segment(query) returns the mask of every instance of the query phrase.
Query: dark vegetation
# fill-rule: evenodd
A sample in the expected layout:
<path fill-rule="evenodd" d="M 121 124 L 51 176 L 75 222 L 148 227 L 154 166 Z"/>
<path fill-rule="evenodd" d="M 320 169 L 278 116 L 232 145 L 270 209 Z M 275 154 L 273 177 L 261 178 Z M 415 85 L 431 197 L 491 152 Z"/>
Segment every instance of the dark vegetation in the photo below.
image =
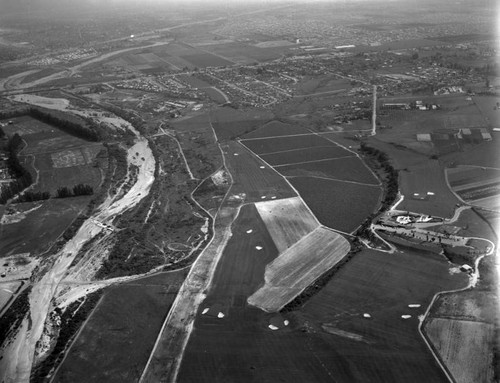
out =
<path fill-rule="evenodd" d="M 7 185 L 2 187 L 0 195 L 0 203 L 4 204 L 10 199 L 33 183 L 32 182 L 32 177 L 28 170 L 25 169 L 21 164 L 18 157 L 18 153 L 20 152 L 23 141 L 21 137 L 17 134 L 14 134 L 9 140 L 7 144 L 7 149 L 9 156 L 7 161 L 8 169 L 14 180 Z"/>
<path fill-rule="evenodd" d="M 62 187 L 57 190 L 57 198 L 64 198 L 77 196 L 92 195 L 93 193 L 93 189 L 90 185 L 82 184 L 77 184 L 71 189 L 67 187 Z"/>
<path fill-rule="evenodd" d="M 30 305 L 29 304 L 29 294 L 31 290 L 31 287 L 29 287 L 23 291 L 11 305 L 5 313 L 0 318 L 0 345 L 4 344 L 8 336 L 17 329 L 25 315 L 28 313 Z"/>
<path fill-rule="evenodd" d="M 88 141 L 99 141 L 101 138 L 96 129 L 97 127 L 89 120 L 86 121 L 88 126 L 72 121 L 68 118 L 59 117 L 60 114 L 52 111 L 46 111 L 39 108 L 31 107 L 29 108 L 24 108 L 6 112 L 0 112 L 0 119 L 7 119 L 17 117 L 21 117 L 27 115 L 37 120 L 55 127 L 66 133 Z"/>
<path fill-rule="evenodd" d="M 380 207 L 378 211 L 369 215 L 358 229 L 356 235 L 373 241 L 375 237 L 371 231 L 370 228 L 372 221 L 376 216 L 388 210 L 395 201 L 398 194 L 398 171 L 392 166 L 388 157 L 384 152 L 375 148 L 368 146 L 365 142 L 361 142 L 359 150 L 364 157 L 368 165 L 378 176 L 382 182 L 384 187 L 384 196 Z"/>
<path fill-rule="evenodd" d="M 49 381 L 48 377 L 54 367 L 60 363 L 70 342 L 90 313 L 97 304 L 102 295 L 102 290 L 90 294 L 85 297 L 78 300 L 69 305 L 66 310 L 62 313 L 56 307 L 56 313 L 60 315 L 61 325 L 55 346 L 53 350 L 50 354 L 40 365 L 36 367 L 30 378 L 31 383 L 45 382 Z"/>
<path fill-rule="evenodd" d="M 31 108 L 27 111 L 29 116 L 47 124 L 51 125 L 57 128 L 66 133 L 80 138 L 85 140 L 92 141 L 99 141 L 100 138 L 98 134 L 94 129 L 83 126 L 74 122 L 57 117 L 52 114 L 48 112 L 45 112 L 37 108 Z"/>

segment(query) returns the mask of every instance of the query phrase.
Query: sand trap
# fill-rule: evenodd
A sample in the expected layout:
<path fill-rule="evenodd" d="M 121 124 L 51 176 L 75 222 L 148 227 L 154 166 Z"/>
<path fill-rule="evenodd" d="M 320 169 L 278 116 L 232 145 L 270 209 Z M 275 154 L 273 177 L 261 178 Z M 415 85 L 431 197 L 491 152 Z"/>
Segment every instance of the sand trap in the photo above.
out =
<path fill-rule="evenodd" d="M 209 308 L 205 308 L 202 312 L 202 315 L 206 314 L 209 310 Z"/>
<path fill-rule="evenodd" d="M 221 312 L 219 312 L 217 316 L 219 318 L 224 318 L 225 315 Z"/>
<path fill-rule="evenodd" d="M 256 246 L 255 248 L 260 251 L 261 250 L 264 248 L 260 246 Z"/>
<path fill-rule="evenodd" d="M 401 318 L 406 320 L 407 319 L 411 318 L 411 315 L 402 315 Z"/>
<path fill-rule="evenodd" d="M 284 320 L 284 325 L 287 326 L 289 325 L 289 321 L 288 320 Z"/>
<path fill-rule="evenodd" d="M 250 229 L 245 232 L 248 234 L 249 234 L 253 232 L 253 231 L 254 230 Z"/>
<path fill-rule="evenodd" d="M 409 304 L 408 307 L 413 308 L 418 308 L 422 306 L 419 304 Z"/>
<path fill-rule="evenodd" d="M 369 319 L 367 318 L 371 318 L 371 315 L 367 313 L 365 313 L 364 312 L 363 317 Z"/>
<path fill-rule="evenodd" d="M 280 329 L 278 327 L 271 324 L 268 326 L 271 330 L 273 330 L 274 331 Z"/>

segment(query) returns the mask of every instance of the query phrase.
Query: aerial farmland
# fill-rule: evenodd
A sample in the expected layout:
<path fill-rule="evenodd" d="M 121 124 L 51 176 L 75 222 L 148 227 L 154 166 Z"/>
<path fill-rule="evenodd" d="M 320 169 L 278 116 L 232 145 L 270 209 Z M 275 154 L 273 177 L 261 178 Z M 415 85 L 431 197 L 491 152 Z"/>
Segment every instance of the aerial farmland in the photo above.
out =
<path fill-rule="evenodd" d="M 181 383 L 188 382 L 495 383 L 500 375 L 500 260 L 497 246 L 500 226 L 500 76 L 496 8 L 493 1 L 410 0 L 310 1 L 189 2 L 117 0 L 113 2 L 42 0 L 38 2 L 8 2 L 0 7 L 0 330 L 0 381 L 8 383 L 69 382 Z"/>

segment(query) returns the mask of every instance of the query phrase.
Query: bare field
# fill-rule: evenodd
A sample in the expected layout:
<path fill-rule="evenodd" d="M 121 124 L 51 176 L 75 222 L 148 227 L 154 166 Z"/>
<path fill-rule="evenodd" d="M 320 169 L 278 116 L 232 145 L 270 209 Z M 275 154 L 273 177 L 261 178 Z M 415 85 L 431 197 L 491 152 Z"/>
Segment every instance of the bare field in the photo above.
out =
<path fill-rule="evenodd" d="M 306 162 L 333 159 L 344 157 L 354 157 L 353 153 L 349 152 L 342 148 L 337 146 L 325 145 L 327 146 L 321 147 L 295 149 L 269 154 L 264 154 L 260 157 L 273 166 L 280 166 L 290 164 Z"/>
<path fill-rule="evenodd" d="M 415 250 L 408 250 L 403 253 L 391 254 L 365 249 L 349 260 L 333 277 L 324 288 L 310 299 L 299 311 L 303 321 L 312 325 L 316 323 L 361 336 L 365 342 L 356 341 L 342 336 L 324 334 L 322 338 L 328 345 L 339 353 L 338 360 L 347 359 L 349 364 L 345 366 L 352 371 L 354 377 L 339 382 L 403 382 L 420 383 L 425 382 L 442 383 L 448 381 L 434 360 L 417 330 L 418 316 L 424 313 L 434 294 L 439 291 L 464 287 L 468 282 L 465 274 L 450 274 L 448 264 L 444 258 Z M 418 308 L 410 308 L 409 304 L 420 304 Z M 402 319 L 401 315 L 412 315 L 409 319 Z M 370 319 L 364 318 L 365 313 L 371 315 Z M 332 365 L 333 361 L 327 360 L 326 365 Z"/>
<path fill-rule="evenodd" d="M 255 204 L 260 216 L 264 222 L 274 242 L 280 253 L 284 251 L 320 225 L 315 217 L 297 196 L 292 198 L 282 199 L 273 201 L 259 202 Z"/>
<path fill-rule="evenodd" d="M 43 154 L 35 156 L 34 166 L 39 172 L 40 177 L 35 189 L 42 191 L 48 191 L 54 196 L 58 188 L 65 186 L 71 188 L 76 185 L 81 183 L 91 185 L 95 191 L 101 182 L 101 173 L 99 168 L 87 165 L 79 165 L 66 167 L 54 167 L 52 158 L 50 154 Z M 64 164 L 62 161 L 60 164 Z"/>
<path fill-rule="evenodd" d="M 455 195 L 449 189 L 444 174 L 444 170 L 439 161 L 435 160 L 429 160 L 413 167 L 409 167 L 407 171 L 399 171 L 400 192 L 405 196 L 404 201 L 397 207 L 399 209 L 447 218 L 452 216 L 457 203 L 459 202 Z M 420 196 L 429 196 L 425 199 L 415 198 L 415 192 Z"/>
<path fill-rule="evenodd" d="M 234 183 L 231 192 L 233 194 L 245 194 L 245 201 L 251 202 L 292 197 L 296 196 L 296 194 L 285 181 L 282 176 L 266 165 L 249 152 L 245 147 L 236 142 L 228 142 L 222 147 L 225 153 L 228 168 L 233 177 Z"/>
<path fill-rule="evenodd" d="M 245 140 L 241 142 L 257 154 L 268 154 L 282 151 L 305 148 L 329 146 L 336 147 L 335 144 L 314 134 L 307 135 L 287 136 L 275 138 L 268 138 Z"/>
<path fill-rule="evenodd" d="M 265 110 L 260 110 L 251 108 L 243 111 L 234 109 L 229 107 L 218 107 L 211 112 L 210 117 L 213 127 L 219 140 L 224 141 L 228 139 L 234 139 L 260 127 L 272 118 L 272 112 Z"/>
<path fill-rule="evenodd" d="M 432 318 L 425 324 L 425 331 L 428 336 L 457 383 L 484 382 L 490 382 L 493 378 L 491 343 L 495 325 L 474 321 L 437 318 Z"/>
<path fill-rule="evenodd" d="M 91 381 L 100 382 L 137 382 L 147 361 L 163 322 L 174 300 L 187 272 L 183 270 L 175 272 L 164 273 L 111 287 L 106 290 L 100 302 L 69 350 L 65 359 L 54 378 L 53 382 L 87 382 Z"/>
<path fill-rule="evenodd" d="M 278 121 L 272 121 L 253 131 L 242 137 L 245 139 L 262 138 L 278 136 L 282 136 L 300 134 L 310 134 L 309 131 L 299 126 L 295 125 L 286 124 L 282 122 Z"/>
<path fill-rule="evenodd" d="M 347 240 L 340 235 L 321 227 L 319 227 L 287 250 L 271 263 L 266 266 L 265 285 L 248 298 L 248 303 L 262 309 L 267 312 L 273 312 L 278 311 L 297 296 L 303 290 L 336 264 L 348 253 L 350 246 Z"/>
<path fill-rule="evenodd" d="M 446 169 L 447 174 L 450 185 L 456 190 L 460 190 L 462 188 L 466 188 L 470 185 L 474 187 L 476 183 L 482 184 L 483 183 L 487 183 L 490 181 L 498 181 L 500 178 L 500 169 L 493 169 L 481 167 L 459 166 L 455 168 L 450 168 Z"/>
<path fill-rule="evenodd" d="M 39 254 L 45 250 L 71 223 L 89 202 L 90 197 L 74 197 L 76 198 L 58 199 L 51 199 L 43 203 L 28 203 L 18 204 L 14 207 L 17 213 L 9 216 L 3 216 L 0 226 L 0 254 L 4 256 L 17 253 L 31 253 L 32 255 Z M 9 217 L 9 224 L 5 221 Z"/>
<path fill-rule="evenodd" d="M 367 217 L 376 210 L 381 193 L 380 188 L 369 185 L 361 185 L 328 179 L 305 177 L 294 177 L 289 180 L 321 223 L 327 227 L 349 233 L 355 230 L 363 221 Z"/>
<path fill-rule="evenodd" d="M 496 305 L 491 303 L 497 301 L 497 297 L 495 293 L 491 291 L 483 291 L 474 289 L 463 291 L 458 293 L 446 294 L 441 295 L 433 307 L 431 312 L 433 317 L 443 317 L 461 320 L 466 320 L 481 321 L 494 324 L 496 320 Z"/>
<path fill-rule="evenodd" d="M 360 159 L 353 155 L 347 158 L 328 159 L 328 160 L 282 166 L 277 167 L 278 171 L 285 176 L 290 177 L 315 177 L 355 182 L 377 186 L 379 182 L 367 167 L 362 163 Z"/>
<path fill-rule="evenodd" d="M 248 306 L 246 299 L 263 283 L 265 266 L 278 256 L 278 251 L 254 205 L 250 204 L 242 207 L 239 215 L 232 227 L 232 234 L 215 272 L 213 282 L 205 300 L 201 305 L 183 358 L 178 377 L 179 382 L 209 383 L 216 382 L 274 382 L 285 381 L 295 383 L 313 381 L 322 382 L 331 381 L 332 377 L 329 370 L 334 371 L 334 376 L 342 381 L 352 381 L 349 371 L 340 368 L 346 361 L 335 357 L 339 354 L 335 349 L 325 347 L 325 343 L 311 335 L 298 330 L 291 317 L 265 313 L 261 310 Z M 270 322 L 279 326 L 279 331 L 271 331 L 269 327 Z M 311 357 L 312 352 L 321 356 L 321 361 Z M 327 368 L 321 366 L 324 362 L 331 363 Z M 290 320 L 289 326 L 285 326 L 284 320 Z M 219 312 L 225 315 L 221 318 L 217 317 Z M 247 229 L 253 229 L 252 233 L 247 233 Z M 262 250 L 257 250 L 255 246 L 261 246 Z M 203 314 L 206 309 L 210 310 Z"/>
<path fill-rule="evenodd" d="M 500 102 L 500 97 L 496 96 L 476 96 L 473 100 L 490 126 L 494 128 L 496 127 L 500 127 L 500 110 L 494 108 L 497 102 Z"/>

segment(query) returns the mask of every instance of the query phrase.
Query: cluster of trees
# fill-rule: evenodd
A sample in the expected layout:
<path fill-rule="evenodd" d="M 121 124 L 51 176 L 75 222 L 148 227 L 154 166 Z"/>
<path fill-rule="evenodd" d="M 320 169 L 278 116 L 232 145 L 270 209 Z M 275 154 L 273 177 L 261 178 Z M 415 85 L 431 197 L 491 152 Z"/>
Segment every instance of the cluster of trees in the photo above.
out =
<path fill-rule="evenodd" d="M 20 195 L 17 200 L 21 203 L 24 202 L 33 202 L 42 200 L 46 200 L 50 198 L 50 193 L 48 192 L 34 191 L 27 191 Z"/>
<path fill-rule="evenodd" d="M 70 197 L 88 195 L 92 195 L 93 193 L 93 189 L 90 185 L 82 184 L 77 184 L 71 189 L 67 187 L 62 187 L 58 188 L 56 197 L 59 198 L 66 198 Z"/>
<path fill-rule="evenodd" d="M 36 108 L 29 108 L 28 113 L 31 117 L 48 124 L 53 126 L 71 135 L 90 141 L 98 141 L 100 137 L 95 130 L 83 126 L 77 123 L 60 118 Z"/>
<path fill-rule="evenodd" d="M 19 160 L 18 155 L 22 145 L 22 139 L 17 133 L 12 137 L 10 138 L 7 145 L 7 149 L 9 153 L 9 157 L 7 163 L 10 172 L 15 179 L 7 185 L 3 185 L 0 195 L 0 203 L 3 204 L 26 188 L 32 184 L 32 177 L 28 170 L 25 169 L 21 164 Z"/>

